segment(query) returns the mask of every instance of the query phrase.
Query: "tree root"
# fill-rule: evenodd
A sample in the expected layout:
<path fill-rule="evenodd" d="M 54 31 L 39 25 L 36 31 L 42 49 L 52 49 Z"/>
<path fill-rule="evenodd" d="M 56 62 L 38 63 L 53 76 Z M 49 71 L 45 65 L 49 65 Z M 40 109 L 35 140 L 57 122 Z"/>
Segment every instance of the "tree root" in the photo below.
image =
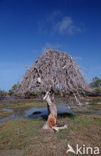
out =
<path fill-rule="evenodd" d="M 55 132 L 59 132 L 59 130 L 66 129 L 67 129 L 67 125 L 65 125 L 60 127 L 56 126 L 53 126 L 52 128 Z"/>

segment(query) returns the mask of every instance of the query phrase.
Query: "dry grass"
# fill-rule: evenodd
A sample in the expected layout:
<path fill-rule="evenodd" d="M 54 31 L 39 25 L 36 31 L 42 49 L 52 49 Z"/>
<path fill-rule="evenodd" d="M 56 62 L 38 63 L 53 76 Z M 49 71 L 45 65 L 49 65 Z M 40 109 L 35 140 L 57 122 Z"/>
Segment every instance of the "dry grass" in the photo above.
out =
<path fill-rule="evenodd" d="M 100 148 L 101 142 L 101 116 L 74 116 L 73 118 L 69 118 L 67 117 L 63 118 L 59 118 L 59 123 L 65 123 L 69 125 L 69 128 L 61 131 L 57 133 L 53 133 L 53 131 L 43 131 L 41 128 L 45 121 L 42 119 L 20 119 L 8 121 L 7 123 L 3 124 L 0 125 L 0 150 L 19 150 L 23 151 L 22 156 L 61 156 L 65 156 L 66 155 L 67 145 L 68 143 L 74 147 L 75 150 L 75 145 L 78 144 L 81 146 L 84 144 L 87 146 L 99 146 Z"/>
<path fill-rule="evenodd" d="M 0 119 L 4 118 L 5 117 L 9 117 L 7 116 L 12 115 L 13 112 L 3 111 L 1 108 L 0 110 Z"/>

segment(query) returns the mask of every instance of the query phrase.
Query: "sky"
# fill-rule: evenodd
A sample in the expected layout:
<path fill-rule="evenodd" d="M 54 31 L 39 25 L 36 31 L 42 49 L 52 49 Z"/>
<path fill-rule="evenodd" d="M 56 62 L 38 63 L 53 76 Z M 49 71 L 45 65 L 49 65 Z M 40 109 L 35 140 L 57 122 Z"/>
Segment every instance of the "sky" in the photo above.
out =
<path fill-rule="evenodd" d="M 42 55 L 45 50 L 50 49 L 56 49 L 61 51 L 66 52 L 70 55 L 74 56 L 76 63 L 77 61 L 80 65 L 86 80 L 88 83 L 92 81 L 92 78 L 96 76 L 101 78 L 101 0 L 0 0 L 0 89 L 4 90 L 8 90 L 15 84 L 19 83 L 23 78 L 25 71 L 34 64 L 35 60 Z"/>

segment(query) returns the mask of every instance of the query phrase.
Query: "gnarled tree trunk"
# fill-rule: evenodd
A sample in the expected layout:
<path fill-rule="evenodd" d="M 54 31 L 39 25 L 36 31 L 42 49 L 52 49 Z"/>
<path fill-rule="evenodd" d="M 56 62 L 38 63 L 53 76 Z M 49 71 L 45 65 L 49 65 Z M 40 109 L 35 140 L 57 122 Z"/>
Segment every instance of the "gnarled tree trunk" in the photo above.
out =
<path fill-rule="evenodd" d="M 43 125 L 43 129 L 47 129 L 51 128 L 55 126 L 57 126 L 57 110 L 56 105 L 54 99 L 54 94 L 53 94 L 49 92 L 47 92 L 44 98 L 44 100 L 48 101 L 47 102 L 48 110 L 49 115 L 48 113 L 48 119 L 44 126 Z"/>

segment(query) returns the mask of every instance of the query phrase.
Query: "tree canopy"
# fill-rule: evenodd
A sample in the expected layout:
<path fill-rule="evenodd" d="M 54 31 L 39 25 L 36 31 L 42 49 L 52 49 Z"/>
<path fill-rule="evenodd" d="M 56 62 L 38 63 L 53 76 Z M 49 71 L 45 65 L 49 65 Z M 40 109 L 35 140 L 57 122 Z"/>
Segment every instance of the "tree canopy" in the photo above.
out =
<path fill-rule="evenodd" d="M 79 65 L 75 63 L 73 57 L 68 55 L 67 53 L 56 51 L 58 50 L 48 50 L 40 57 L 30 69 L 26 71 L 23 81 L 18 85 L 18 93 L 23 94 L 27 92 L 28 91 L 34 90 L 35 88 L 39 88 L 40 90 L 44 92 L 51 91 L 51 90 L 55 92 L 58 89 L 62 90 L 60 91 L 64 91 L 67 93 L 72 93 L 76 92 L 80 93 L 85 90 L 87 89 L 87 85 L 81 72 L 80 69 Z"/>

